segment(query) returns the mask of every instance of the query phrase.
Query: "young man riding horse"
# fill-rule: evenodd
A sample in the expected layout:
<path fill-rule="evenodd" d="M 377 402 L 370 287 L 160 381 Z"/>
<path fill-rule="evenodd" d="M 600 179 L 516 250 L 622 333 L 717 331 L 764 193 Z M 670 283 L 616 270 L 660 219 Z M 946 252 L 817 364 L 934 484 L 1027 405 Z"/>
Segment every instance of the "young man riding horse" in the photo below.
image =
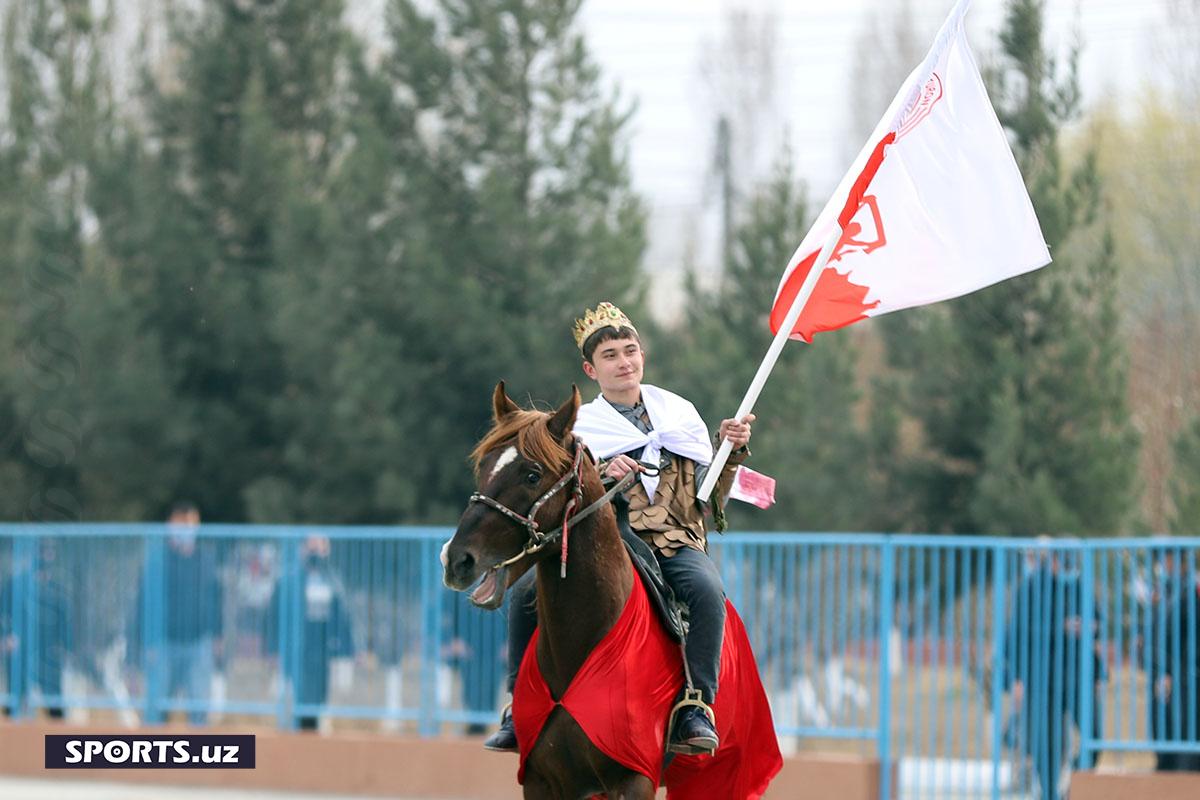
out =
<path fill-rule="evenodd" d="M 666 581 L 689 610 L 690 623 L 686 644 L 686 663 L 701 700 L 681 709 L 671 732 L 670 751 L 690 754 L 715 751 L 719 743 L 711 707 L 717 692 L 725 617 L 724 592 L 720 574 L 707 553 L 705 513 L 709 502 L 697 496 L 714 452 L 706 426 L 693 405 L 680 396 L 642 382 L 645 356 L 637 330 L 625 314 L 605 301 L 575 322 L 574 337 L 583 357 L 583 372 L 600 386 L 601 396 L 581 407 L 573 430 L 599 459 L 599 470 L 608 479 L 618 480 L 635 470 L 639 477 L 626 492 L 630 526 L 654 551 Z M 537 623 L 532 597 L 536 586 L 531 573 L 514 586 L 509 608 L 509 691 L 513 690 L 519 666 Z M 746 459 L 754 414 L 740 420 L 726 419 L 721 422 L 716 440 L 729 439 L 735 448 L 717 484 L 715 499 L 725 498 L 737 466 Z M 489 750 L 517 751 L 517 739 L 510 711 L 505 710 L 499 730 L 484 743 Z"/>

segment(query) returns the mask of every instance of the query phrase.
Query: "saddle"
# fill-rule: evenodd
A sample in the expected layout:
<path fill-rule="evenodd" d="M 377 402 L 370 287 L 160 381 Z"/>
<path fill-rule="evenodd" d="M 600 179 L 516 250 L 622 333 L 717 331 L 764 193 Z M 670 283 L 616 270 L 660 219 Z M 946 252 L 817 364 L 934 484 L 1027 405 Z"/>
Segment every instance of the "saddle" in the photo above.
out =
<path fill-rule="evenodd" d="M 672 589 L 665 581 L 659 564 L 652 548 L 633 532 L 628 517 L 629 502 L 622 494 L 618 493 L 612 500 L 619 531 L 635 569 L 639 575 L 645 588 L 652 607 L 663 624 L 670 638 L 677 644 L 684 644 L 688 626 L 686 605 L 676 599 Z"/>

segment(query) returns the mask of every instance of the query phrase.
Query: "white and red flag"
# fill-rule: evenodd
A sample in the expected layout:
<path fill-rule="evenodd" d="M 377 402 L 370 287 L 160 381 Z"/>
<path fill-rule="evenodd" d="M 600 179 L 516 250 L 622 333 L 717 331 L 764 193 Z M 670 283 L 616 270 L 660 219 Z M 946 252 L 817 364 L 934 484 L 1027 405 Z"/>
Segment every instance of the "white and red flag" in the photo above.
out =
<path fill-rule="evenodd" d="M 775 336 L 735 416 L 740 419 L 751 411 L 788 337 L 810 341 L 815 333 L 840 328 L 872 316 L 960 296 L 1050 263 L 1050 256 L 1019 170 L 991 104 L 965 37 L 963 22 L 971 0 L 958 0 L 922 63 L 910 74 L 868 142 L 792 258 L 778 288 L 769 318 Z M 725 439 L 715 456 L 698 495 L 708 499 L 732 448 Z"/>
<path fill-rule="evenodd" d="M 859 156 L 791 260 L 779 286 L 770 317 L 771 330 L 777 334 L 821 248 L 838 226 L 843 231 L 790 336 L 810 341 L 814 333 L 840 328 L 871 316 L 960 296 L 1043 266 L 1051 261 L 1036 216 L 1003 130 L 996 117 L 965 36 L 963 21 L 970 0 L 960 0 L 951 12 L 924 61 L 909 76 Z"/>

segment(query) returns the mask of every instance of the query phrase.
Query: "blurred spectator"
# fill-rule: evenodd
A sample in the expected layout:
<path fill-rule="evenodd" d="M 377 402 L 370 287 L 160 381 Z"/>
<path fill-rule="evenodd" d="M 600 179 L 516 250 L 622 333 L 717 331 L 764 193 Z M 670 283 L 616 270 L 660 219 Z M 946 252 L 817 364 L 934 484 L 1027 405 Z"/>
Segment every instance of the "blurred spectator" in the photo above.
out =
<path fill-rule="evenodd" d="M 462 689 L 464 710 L 486 714 L 489 720 L 497 713 L 497 703 L 507 670 L 506 662 L 502 655 L 501 643 L 506 637 L 505 621 L 503 615 L 471 607 L 459 593 L 444 591 L 443 596 L 443 620 L 448 624 L 447 639 L 442 649 L 442 655 L 446 666 L 459 673 Z M 489 728 L 485 723 L 478 722 L 467 725 L 467 734 L 482 735 Z"/>
<path fill-rule="evenodd" d="M 384 678 L 384 707 L 386 715 L 381 722 L 381 729 L 392 734 L 402 729 L 401 713 L 404 707 L 404 647 L 406 640 L 415 640 L 419 634 L 421 613 L 419 598 L 415 596 L 414 584 L 397 580 L 397 585 L 390 597 L 390 601 L 375 605 L 371 621 L 372 652 L 377 660 Z"/>
<path fill-rule="evenodd" d="M 1149 705 L 1149 730 L 1154 741 L 1200 741 L 1200 731 L 1191 726 L 1200 726 L 1200 698 L 1196 680 L 1200 672 L 1200 590 L 1193 569 L 1189 571 L 1185 552 L 1176 550 L 1158 552 L 1155 565 L 1147 646 L 1150 700 Z M 1160 771 L 1200 771 L 1200 754 L 1161 751 L 1156 751 L 1156 768 Z"/>
<path fill-rule="evenodd" d="M 5 666 L 7 691 L 12 695 L 14 704 L 19 708 L 31 688 L 36 687 L 45 699 L 47 714 L 50 718 L 61 719 L 65 715 L 61 702 L 65 662 L 73 646 L 73 635 L 65 591 L 58 577 L 58 552 L 56 542 L 43 539 L 39 544 L 37 569 L 31 581 L 31 564 L 14 565 L 11 578 L 0 577 L 0 660 Z M 24 591 L 26 599 L 34 601 L 34 644 L 36 651 L 30 659 L 22 634 L 24 627 L 15 617 L 16 591 Z M 11 706 L 4 706 L 4 716 L 11 716 L 16 709 Z M 22 669 L 16 669 L 20 659 Z"/>
<path fill-rule="evenodd" d="M 1016 723 L 1008 729 L 1007 743 L 1027 756 L 1033 765 L 1043 800 L 1057 800 L 1060 796 L 1059 781 L 1063 766 L 1068 760 L 1068 721 L 1080 729 L 1084 690 L 1091 692 L 1092 716 L 1089 738 L 1100 737 L 1102 684 L 1107 679 L 1106 664 L 1100 653 L 1098 635 L 1104 626 L 1099 602 L 1089 622 L 1093 632 L 1092 685 L 1085 689 L 1082 684 L 1084 618 L 1082 582 L 1077 572 L 1065 573 L 1059 556 L 1046 551 L 1035 551 L 1026 558 L 1026 571 L 1016 587 L 1011 615 L 1008 622 L 1004 662 L 1004 685 L 1011 690 Z M 1094 753 L 1076 765 L 1087 770 L 1094 764 Z"/>
<path fill-rule="evenodd" d="M 164 696 L 168 701 L 181 691 L 185 702 L 206 704 L 210 701 L 217 660 L 221 655 L 222 593 L 215 550 L 198 540 L 200 513 L 194 504 L 182 502 L 175 505 L 168 520 L 168 533 L 163 565 L 163 599 L 162 660 L 166 681 Z M 136 602 L 137 623 L 133 629 L 146 640 L 153 641 L 157 637 L 145 637 L 143 615 L 147 575 L 143 573 Z M 187 712 L 188 721 L 196 726 L 207 722 L 207 711 L 194 708 Z M 162 722 L 161 718 L 148 722 Z"/>
<path fill-rule="evenodd" d="M 302 567 L 299 586 L 301 615 L 296 653 L 300 656 L 295 675 L 290 675 L 294 689 L 296 705 L 323 706 L 328 700 L 331 661 L 353 656 L 355 651 L 352 627 L 343 587 L 334 574 L 330 564 L 330 542 L 325 536 L 309 535 L 303 544 L 301 553 Z M 271 599 L 267 630 L 267 647 L 269 652 L 279 654 L 283 663 L 287 664 L 286 653 L 280 653 L 279 618 L 284 582 L 278 582 Z M 297 726 L 302 730 L 316 730 L 319 717 L 312 709 L 296 716 Z"/>
<path fill-rule="evenodd" d="M 237 645 L 227 642 L 227 654 L 260 658 L 266 655 L 266 645 L 263 635 L 267 628 L 271 600 L 278 577 L 278 560 L 276 544 L 268 542 L 247 542 L 235 552 L 230 578 L 231 594 L 235 597 L 233 627 L 236 632 Z"/>

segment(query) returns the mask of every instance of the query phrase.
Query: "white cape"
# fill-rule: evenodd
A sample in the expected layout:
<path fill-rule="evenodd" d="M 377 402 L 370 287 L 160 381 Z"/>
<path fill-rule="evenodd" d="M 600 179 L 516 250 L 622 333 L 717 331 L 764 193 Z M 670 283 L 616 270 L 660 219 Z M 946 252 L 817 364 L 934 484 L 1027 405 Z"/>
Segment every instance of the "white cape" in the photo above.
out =
<path fill-rule="evenodd" d="M 622 415 L 601 395 L 591 402 L 581 407 L 573 430 L 597 457 L 603 459 L 643 447 L 641 461 L 658 464 L 661 451 L 665 450 L 705 466 L 712 462 L 713 450 L 707 427 L 692 403 L 676 394 L 644 383 L 641 387 L 641 397 L 653 428 L 650 433 L 644 433 Z M 656 495 L 659 478 L 644 473 L 639 477 L 652 503 Z"/>

